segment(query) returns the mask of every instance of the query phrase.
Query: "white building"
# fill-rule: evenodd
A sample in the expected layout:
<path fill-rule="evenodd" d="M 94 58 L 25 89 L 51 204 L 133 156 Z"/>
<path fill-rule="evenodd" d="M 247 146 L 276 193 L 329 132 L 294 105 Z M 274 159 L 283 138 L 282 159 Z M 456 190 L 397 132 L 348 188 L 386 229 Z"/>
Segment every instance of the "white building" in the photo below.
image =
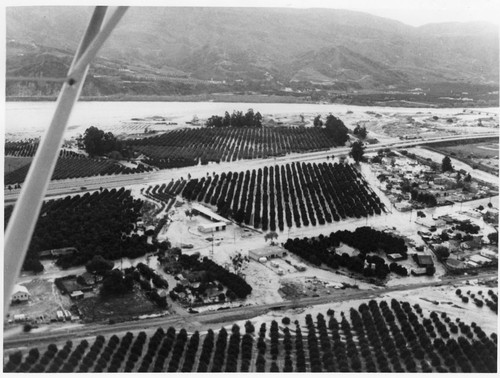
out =
<path fill-rule="evenodd" d="M 259 261 L 260 258 L 264 258 L 269 259 L 279 257 L 281 258 L 283 256 L 284 250 L 283 248 L 276 246 L 265 246 L 267 247 L 251 250 L 249 252 L 249 257 L 255 261 Z"/>
<path fill-rule="evenodd" d="M 199 231 L 205 233 L 209 233 L 224 230 L 226 229 L 226 223 L 222 222 L 216 222 L 218 223 L 203 224 L 199 225 L 198 228 Z"/>
<path fill-rule="evenodd" d="M 25 286 L 19 285 L 15 285 L 11 300 L 13 302 L 18 302 L 16 301 L 24 302 L 29 300 L 30 294 L 28 290 Z"/>
<path fill-rule="evenodd" d="M 215 222 L 222 222 L 226 224 L 226 225 L 230 225 L 232 222 L 216 213 L 204 206 L 200 204 L 197 203 L 192 205 L 192 212 L 196 215 L 200 215 L 205 217 Z"/>

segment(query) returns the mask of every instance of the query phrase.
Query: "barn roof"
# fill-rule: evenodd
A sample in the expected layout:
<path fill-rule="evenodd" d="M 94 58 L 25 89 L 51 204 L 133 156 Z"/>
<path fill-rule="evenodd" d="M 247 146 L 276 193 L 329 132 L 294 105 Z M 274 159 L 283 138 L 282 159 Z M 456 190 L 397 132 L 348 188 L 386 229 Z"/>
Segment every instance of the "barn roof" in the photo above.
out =
<path fill-rule="evenodd" d="M 14 288 L 13 294 L 20 292 L 21 292 L 25 293 L 29 295 L 30 294 L 27 288 L 24 286 L 17 284 L 16 284 Z"/>

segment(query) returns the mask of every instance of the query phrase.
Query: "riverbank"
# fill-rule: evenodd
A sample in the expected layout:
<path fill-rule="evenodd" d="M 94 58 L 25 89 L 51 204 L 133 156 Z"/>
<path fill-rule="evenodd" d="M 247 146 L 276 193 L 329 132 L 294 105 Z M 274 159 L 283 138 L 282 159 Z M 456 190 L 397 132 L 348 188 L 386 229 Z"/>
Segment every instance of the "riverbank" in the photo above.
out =
<path fill-rule="evenodd" d="M 469 108 L 479 108 L 484 107 L 484 104 L 469 103 L 465 104 L 454 102 L 437 103 L 427 102 L 429 103 L 404 100 L 382 100 L 384 93 L 374 94 L 374 97 L 368 100 L 361 100 L 354 97 L 346 101 L 324 102 L 310 100 L 310 96 L 265 94 L 244 94 L 222 93 L 187 95 L 156 95 L 152 96 L 136 95 L 87 96 L 80 97 L 79 102 L 205 102 L 228 103 L 253 103 L 314 104 L 337 105 L 390 107 L 395 108 L 433 108 L 437 109 L 452 108 L 458 109 Z M 25 97 L 13 96 L 8 96 L 5 102 L 55 102 L 58 96 L 29 96 Z M 498 103 L 493 106 L 499 107 Z"/>

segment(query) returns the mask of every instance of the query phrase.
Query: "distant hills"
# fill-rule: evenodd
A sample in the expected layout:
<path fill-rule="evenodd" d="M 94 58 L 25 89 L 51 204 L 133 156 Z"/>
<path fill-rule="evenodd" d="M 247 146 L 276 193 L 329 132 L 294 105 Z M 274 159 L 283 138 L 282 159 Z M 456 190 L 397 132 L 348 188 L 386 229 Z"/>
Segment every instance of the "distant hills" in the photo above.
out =
<path fill-rule="evenodd" d="M 483 85 L 486 92 L 499 87 L 499 50 L 498 29 L 492 24 L 466 23 L 446 23 L 412 27 L 399 22 L 358 12 L 327 9 L 221 8 L 195 8 L 173 7 L 166 8 L 134 7 L 129 10 L 100 53 L 90 72 L 83 94 L 89 96 L 132 95 L 181 95 L 220 92 L 249 91 L 274 94 L 284 92 L 304 93 L 319 88 L 329 91 L 391 91 L 430 87 L 437 83 Z M 93 8 L 83 7 L 8 7 L 7 12 L 7 76 L 63 77 L 67 71 L 72 55 L 87 24 Z M 56 94 L 61 83 L 7 81 L 7 96 L 43 96 Z"/>

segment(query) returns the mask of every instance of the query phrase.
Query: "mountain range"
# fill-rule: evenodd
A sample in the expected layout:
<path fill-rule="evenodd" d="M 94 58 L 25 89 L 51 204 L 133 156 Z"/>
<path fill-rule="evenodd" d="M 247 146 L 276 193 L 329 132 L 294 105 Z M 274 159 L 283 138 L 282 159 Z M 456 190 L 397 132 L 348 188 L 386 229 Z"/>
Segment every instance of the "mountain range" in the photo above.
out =
<path fill-rule="evenodd" d="M 413 27 L 400 22 L 359 12 L 329 9 L 249 8 L 131 7 L 101 50 L 90 71 L 83 94 L 93 96 L 124 94 L 185 94 L 248 90 L 260 92 L 279 91 L 285 88 L 325 88 L 333 90 L 384 91 L 430 86 L 439 83 L 461 83 L 499 87 L 499 50 L 498 27 L 487 23 L 443 23 Z M 90 7 L 8 7 L 7 12 L 7 77 L 64 77 L 92 11 Z M 60 83 L 19 81 L 8 80 L 7 96 L 50 95 L 58 90 Z"/>

